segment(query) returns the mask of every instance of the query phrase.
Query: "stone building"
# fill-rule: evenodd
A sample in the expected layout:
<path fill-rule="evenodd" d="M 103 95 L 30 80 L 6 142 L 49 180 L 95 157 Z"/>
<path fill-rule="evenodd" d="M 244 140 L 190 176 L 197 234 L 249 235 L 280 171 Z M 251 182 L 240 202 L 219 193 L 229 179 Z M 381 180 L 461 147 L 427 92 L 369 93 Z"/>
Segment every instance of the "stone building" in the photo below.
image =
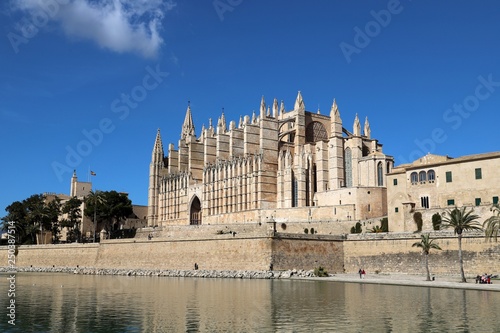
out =
<path fill-rule="evenodd" d="M 474 208 L 476 214 L 481 216 L 481 220 L 490 216 L 489 209 L 493 203 L 497 203 L 500 195 L 500 175 L 498 171 L 500 164 L 500 152 L 464 156 L 457 158 L 429 154 L 409 164 L 397 166 L 387 175 L 388 183 L 388 215 L 390 227 L 390 231 L 402 232 L 415 230 L 415 224 L 413 220 L 413 214 L 419 212 L 423 214 L 424 229 L 432 230 L 431 218 L 434 213 L 443 213 L 446 209 L 465 206 Z"/>
<path fill-rule="evenodd" d="M 387 214 L 386 174 L 392 170 L 393 158 L 383 153 L 381 144 L 372 137 L 368 118 L 364 122 L 363 131 L 357 114 L 351 131 L 344 127 L 337 104 L 334 99 L 329 116 L 307 111 L 302 97 L 299 91 L 293 110 L 286 111 L 283 102 L 279 105 L 276 98 L 269 107 L 262 97 L 259 113 L 240 117 L 238 122 L 230 121 L 228 126 L 223 112 L 214 125 L 210 119 L 208 128 L 203 127 L 197 137 L 189 104 L 176 150 L 170 143 L 165 153 L 159 129 L 154 145 L 150 167 L 148 205 L 148 226 L 215 224 L 280 221 L 335 221 L 356 220 L 383 216 Z"/>

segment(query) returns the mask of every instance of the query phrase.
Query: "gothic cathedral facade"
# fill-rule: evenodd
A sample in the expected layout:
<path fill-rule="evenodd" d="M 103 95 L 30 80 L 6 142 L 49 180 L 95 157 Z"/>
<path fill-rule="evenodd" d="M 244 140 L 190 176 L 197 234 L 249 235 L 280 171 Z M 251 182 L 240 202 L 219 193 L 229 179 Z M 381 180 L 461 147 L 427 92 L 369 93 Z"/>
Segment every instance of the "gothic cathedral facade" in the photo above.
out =
<path fill-rule="evenodd" d="M 293 110 L 286 111 L 282 101 L 280 106 L 275 98 L 272 106 L 267 107 L 263 97 L 258 115 L 240 117 L 239 122 L 231 121 L 228 126 L 223 112 L 214 127 L 210 121 L 208 128 L 202 128 L 200 135 L 196 136 L 191 110 L 188 105 L 177 149 L 169 143 L 166 157 L 159 129 L 156 136 L 150 165 L 148 203 L 148 226 L 219 224 L 279 221 L 338 221 L 368 219 L 387 215 L 387 198 L 386 175 L 393 169 L 394 157 L 383 154 L 381 143 L 371 137 L 371 129 L 367 118 L 364 124 L 363 131 L 357 114 L 351 131 L 344 128 L 338 107 L 334 99 L 329 116 L 307 111 L 302 96 L 299 91 Z"/>

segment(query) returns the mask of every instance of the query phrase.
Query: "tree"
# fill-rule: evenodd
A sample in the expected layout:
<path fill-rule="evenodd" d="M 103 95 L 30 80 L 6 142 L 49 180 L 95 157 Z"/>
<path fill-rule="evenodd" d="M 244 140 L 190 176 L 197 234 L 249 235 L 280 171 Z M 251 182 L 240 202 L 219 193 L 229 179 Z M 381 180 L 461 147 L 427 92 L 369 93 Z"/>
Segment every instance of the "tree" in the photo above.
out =
<path fill-rule="evenodd" d="M 38 233 L 43 233 L 43 229 L 52 231 L 53 237 L 53 241 L 57 241 L 58 237 L 58 222 L 60 211 L 60 199 L 56 197 L 49 201 L 45 195 L 41 194 L 35 194 L 26 199 L 21 202 L 17 201 L 6 207 L 7 214 L 2 220 L 5 228 L 5 222 L 13 222 L 16 230 L 16 240 L 18 244 L 36 244 L 36 237 Z"/>
<path fill-rule="evenodd" d="M 106 201 L 104 196 L 104 192 L 100 191 L 91 191 L 84 199 L 86 203 L 84 211 L 85 216 L 91 218 L 93 222 L 93 232 L 94 236 L 93 239 L 95 243 L 98 225 L 103 223 L 102 222 L 106 217 L 104 212 L 105 210 Z"/>
<path fill-rule="evenodd" d="M 494 238 L 496 242 L 498 239 L 498 235 L 500 227 L 500 206 L 497 202 L 497 204 L 493 204 L 491 208 L 489 210 L 493 212 L 493 216 L 490 217 L 484 221 L 483 226 L 483 227 L 485 231 L 485 237 L 491 241 L 492 238 Z"/>
<path fill-rule="evenodd" d="M 442 219 L 441 228 L 442 229 L 454 228 L 454 234 L 458 235 L 458 244 L 459 248 L 458 251 L 460 268 L 461 278 L 461 282 L 466 282 L 463 266 L 462 247 L 461 240 L 462 242 L 462 235 L 463 231 L 482 230 L 481 226 L 477 221 L 480 216 L 473 214 L 473 209 L 466 212 L 466 206 L 459 209 L 455 207 L 453 210 L 449 210 L 446 212 L 446 216 Z"/>
<path fill-rule="evenodd" d="M 433 230 L 440 230 L 441 220 L 442 222 L 441 215 L 438 213 L 436 213 L 432 215 L 432 218 Z"/>
<path fill-rule="evenodd" d="M 82 201 L 76 197 L 72 197 L 63 205 L 62 209 L 62 213 L 67 215 L 67 219 L 61 220 L 61 227 L 65 227 L 68 228 L 69 240 L 74 241 L 81 241 L 80 223 L 81 223 L 81 208 Z"/>
<path fill-rule="evenodd" d="M 417 231 L 414 232 L 421 232 L 422 230 L 423 222 L 422 217 L 422 213 L 418 212 L 417 212 L 413 214 L 413 218 L 415 223 L 417 227 Z"/>
<path fill-rule="evenodd" d="M 118 230 L 121 223 L 124 219 L 133 213 L 132 203 L 128 198 L 127 194 L 121 193 L 114 191 L 107 191 L 103 192 L 94 192 L 88 195 L 86 199 L 87 204 L 84 212 L 86 216 L 93 218 L 95 213 L 98 227 L 97 229 L 103 229 L 109 233 Z"/>
<path fill-rule="evenodd" d="M 43 241 L 43 230 L 51 229 L 48 223 L 48 216 L 45 204 L 45 196 L 42 194 L 37 194 L 31 196 L 23 201 L 26 211 L 26 220 L 27 230 L 31 238 L 33 244 L 37 243 L 36 240 L 36 235 L 40 232 L 41 236 L 39 241 Z"/>
<path fill-rule="evenodd" d="M 416 247 L 421 248 L 425 256 L 425 264 L 427 275 L 427 281 L 431 281 L 430 274 L 428 263 L 428 256 L 431 249 L 434 249 L 441 250 L 441 249 L 438 245 L 434 243 L 434 240 L 430 240 L 430 234 L 421 234 L 421 238 L 420 242 L 416 242 L 412 244 L 412 247 Z"/>
<path fill-rule="evenodd" d="M 60 230 L 59 218 L 61 214 L 61 199 L 56 196 L 56 197 L 49 201 L 45 200 L 45 212 L 47 220 L 47 224 L 52 233 L 52 243 L 55 244 L 59 242 L 61 228 Z"/>
<path fill-rule="evenodd" d="M 7 232 L 8 222 L 13 222 L 14 227 L 15 231 L 15 238 L 17 244 L 24 244 L 30 236 L 27 234 L 26 217 L 26 211 L 25 207 L 23 203 L 19 201 L 15 201 L 10 205 L 5 208 L 8 214 L 2 218 L 3 226 L 3 230 Z"/>
<path fill-rule="evenodd" d="M 388 219 L 387 217 L 380 219 L 382 232 L 389 232 L 389 228 Z"/>
<path fill-rule="evenodd" d="M 360 222 L 358 222 L 354 225 L 356 226 L 351 227 L 351 233 L 361 233 L 362 231 L 362 226 Z"/>

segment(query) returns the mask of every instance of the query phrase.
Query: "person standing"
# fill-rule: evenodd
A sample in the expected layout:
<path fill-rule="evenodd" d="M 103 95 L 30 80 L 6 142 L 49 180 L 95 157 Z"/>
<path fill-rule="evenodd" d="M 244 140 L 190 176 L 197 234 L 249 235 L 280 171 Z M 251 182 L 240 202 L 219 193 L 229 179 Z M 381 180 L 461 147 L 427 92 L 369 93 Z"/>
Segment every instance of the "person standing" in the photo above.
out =
<path fill-rule="evenodd" d="M 358 273 L 361 280 L 362 277 L 362 271 L 361 267 L 358 271 Z"/>
<path fill-rule="evenodd" d="M 366 273 L 364 269 L 362 269 L 361 276 L 362 274 L 362 279 L 364 279 L 366 275 Z"/>

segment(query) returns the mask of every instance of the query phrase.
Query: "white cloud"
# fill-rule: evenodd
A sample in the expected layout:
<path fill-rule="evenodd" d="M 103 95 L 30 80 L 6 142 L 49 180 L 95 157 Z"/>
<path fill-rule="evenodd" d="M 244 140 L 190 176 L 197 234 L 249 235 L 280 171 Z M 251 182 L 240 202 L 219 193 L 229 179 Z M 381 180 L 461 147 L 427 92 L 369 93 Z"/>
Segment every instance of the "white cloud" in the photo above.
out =
<path fill-rule="evenodd" d="M 12 0 L 11 5 L 14 10 L 23 11 L 34 17 L 41 10 L 48 14 L 49 18 L 58 23 L 67 36 L 87 39 L 96 42 L 99 46 L 119 53 L 130 52 L 138 53 L 146 57 L 155 57 L 164 41 L 160 34 L 163 18 L 168 11 L 173 9 L 176 5 L 172 0 Z M 52 3 L 52 8 L 46 5 Z"/>

